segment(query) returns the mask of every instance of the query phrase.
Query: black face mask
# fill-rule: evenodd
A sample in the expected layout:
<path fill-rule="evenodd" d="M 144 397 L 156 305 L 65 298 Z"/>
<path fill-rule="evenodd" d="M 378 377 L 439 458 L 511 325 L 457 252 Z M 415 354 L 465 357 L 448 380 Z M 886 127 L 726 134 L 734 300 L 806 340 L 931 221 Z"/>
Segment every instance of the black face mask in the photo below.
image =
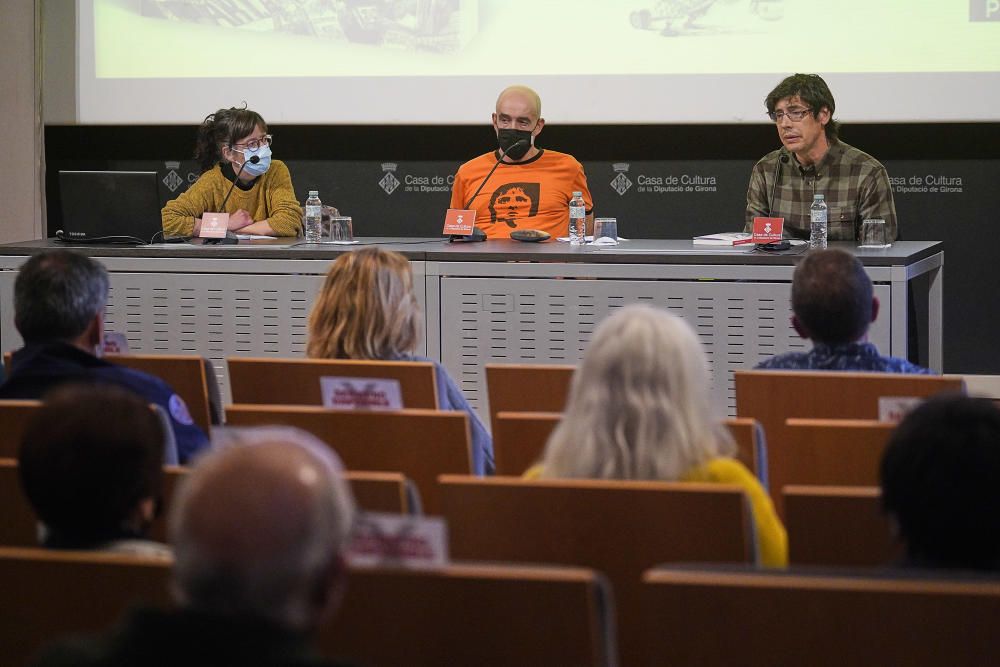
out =
<path fill-rule="evenodd" d="M 509 129 L 498 129 L 498 142 L 501 149 L 507 157 L 516 160 L 521 159 L 527 153 L 531 146 L 532 131 L 509 128 Z M 514 146 L 519 140 L 524 140 L 522 144 Z"/>

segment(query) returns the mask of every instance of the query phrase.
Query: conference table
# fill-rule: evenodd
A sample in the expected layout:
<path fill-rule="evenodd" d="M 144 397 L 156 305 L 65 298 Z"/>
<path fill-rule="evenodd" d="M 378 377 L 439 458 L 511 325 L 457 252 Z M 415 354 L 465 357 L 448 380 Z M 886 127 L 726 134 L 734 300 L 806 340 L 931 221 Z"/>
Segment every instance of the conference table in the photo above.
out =
<path fill-rule="evenodd" d="M 339 254 L 372 244 L 404 254 L 412 265 L 416 295 L 424 311 L 424 337 L 417 352 L 441 361 L 482 416 L 487 410 L 484 366 L 489 363 L 577 363 L 583 354 L 596 326 L 611 310 L 636 301 L 665 308 L 689 321 L 707 350 L 712 376 L 712 401 L 720 415 L 736 414 L 732 371 L 749 368 L 770 355 L 811 347 L 790 327 L 790 286 L 795 262 L 806 251 L 803 245 L 782 253 L 768 253 L 749 247 L 695 246 L 691 240 L 624 240 L 617 246 L 572 246 L 560 242 L 532 243 L 498 240 L 472 244 L 413 238 L 360 238 L 355 245 L 307 244 L 286 239 L 243 240 L 237 245 L 162 244 L 136 247 L 75 245 L 47 239 L 0 245 L 0 350 L 14 350 L 22 344 L 13 324 L 13 286 L 18 266 L 30 255 L 52 248 L 70 248 L 100 260 L 109 269 L 111 285 L 105 329 L 125 334 L 132 353 L 201 355 L 213 361 L 224 401 L 230 400 L 225 358 L 231 356 L 303 357 L 310 307 L 332 260 Z M 883 353 L 906 357 L 911 325 L 927 343 L 928 366 L 942 371 L 942 306 L 943 244 L 935 241 L 900 241 L 885 249 L 863 249 L 849 243 L 831 242 L 856 254 L 873 280 L 882 311 L 869 336 Z M 912 317 L 910 299 L 926 302 L 926 313 Z"/>

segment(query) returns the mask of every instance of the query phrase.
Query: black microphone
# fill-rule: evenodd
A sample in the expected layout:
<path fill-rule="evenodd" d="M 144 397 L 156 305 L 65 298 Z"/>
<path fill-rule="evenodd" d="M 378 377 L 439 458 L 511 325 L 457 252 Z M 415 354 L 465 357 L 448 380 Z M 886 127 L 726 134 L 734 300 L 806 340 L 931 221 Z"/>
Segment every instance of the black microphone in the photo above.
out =
<path fill-rule="evenodd" d="M 505 151 L 501 149 L 500 152 L 501 154 L 492 168 L 480 184 L 475 192 L 469 199 L 464 208 L 468 209 L 474 200 L 479 194 L 497 168 L 510 151 L 519 146 L 528 143 L 528 139 L 519 139 Z"/>
<path fill-rule="evenodd" d="M 767 217 L 772 217 L 774 208 L 774 200 L 778 181 L 780 177 L 782 165 L 788 162 L 789 158 L 784 149 L 781 149 L 779 155 L 774 174 L 774 179 L 768 203 L 768 213 Z M 755 245 L 756 249 L 770 252 L 788 250 L 791 246 L 787 240 L 780 241 Z"/>
<path fill-rule="evenodd" d="M 779 158 L 776 165 L 772 187 L 768 204 L 768 213 L 767 217 L 772 217 L 774 206 L 774 199 L 779 178 L 780 178 L 781 170 L 782 165 L 787 163 L 789 159 L 783 148 L 779 154 Z"/>
<path fill-rule="evenodd" d="M 528 143 L 528 140 L 521 138 L 505 150 L 500 149 L 500 156 L 489 172 L 466 203 L 463 209 L 469 209 L 473 201 L 479 194 L 492 175 L 510 151 L 516 147 Z M 470 236 L 452 235 L 449 240 L 453 242 L 457 240 L 480 241 L 486 241 L 486 236 L 478 227 L 474 226 Z"/>
<path fill-rule="evenodd" d="M 227 202 L 239 178 L 247 163 L 251 163 L 256 164 L 260 162 L 260 158 L 256 155 L 252 155 L 249 159 L 244 161 L 236 175 L 231 186 L 220 207 L 219 213 L 224 212 L 225 205 Z"/>

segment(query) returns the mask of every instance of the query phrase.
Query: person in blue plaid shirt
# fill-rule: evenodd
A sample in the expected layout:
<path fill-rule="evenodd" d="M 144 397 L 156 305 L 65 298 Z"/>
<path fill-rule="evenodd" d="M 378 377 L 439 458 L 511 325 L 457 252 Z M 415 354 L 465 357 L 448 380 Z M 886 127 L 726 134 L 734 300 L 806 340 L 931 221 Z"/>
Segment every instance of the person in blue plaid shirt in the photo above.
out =
<path fill-rule="evenodd" d="M 809 238 L 810 207 L 814 194 L 824 194 L 828 207 L 828 240 L 857 241 L 862 219 L 885 219 L 889 240 L 897 239 L 897 222 L 891 186 L 885 167 L 873 157 L 841 141 L 838 135 L 838 123 L 833 118 L 835 103 L 832 93 L 821 77 L 813 74 L 796 74 L 783 80 L 765 99 L 768 116 L 775 122 L 782 147 L 766 155 L 752 169 L 747 195 L 746 230 L 751 232 L 753 217 L 784 217 L 784 236 L 792 238 Z"/>
<path fill-rule="evenodd" d="M 853 255 L 840 249 L 810 251 L 796 267 L 793 277 L 791 295 L 793 314 L 792 325 L 801 337 L 812 340 L 814 347 L 810 352 L 791 352 L 771 357 L 756 366 L 761 369 L 818 370 L 931 374 L 930 370 L 916 365 L 904 359 L 880 355 L 875 345 L 866 340 L 870 323 L 876 320 L 879 310 L 879 299 L 874 295 L 872 283 L 860 261 Z"/>

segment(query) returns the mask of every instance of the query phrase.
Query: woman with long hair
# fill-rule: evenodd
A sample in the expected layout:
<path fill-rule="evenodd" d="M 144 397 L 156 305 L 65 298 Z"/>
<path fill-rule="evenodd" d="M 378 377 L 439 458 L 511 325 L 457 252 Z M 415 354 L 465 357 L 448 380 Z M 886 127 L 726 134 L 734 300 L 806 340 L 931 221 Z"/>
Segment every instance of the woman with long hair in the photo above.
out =
<path fill-rule="evenodd" d="M 750 502 L 756 529 L 759 562 L 771 566 L 787 565 L 787 536 L 766 492 L 748 469 L 732 457 L 736 449 L 726 427 L 711 415 L 707 358 L 694 331 L 681 318 L 649 306 L 629 305 L 601 322 L 574 377 L 563 418 L 547 443 L 540 465 L 527 475 L 554 478 L 582 478 L 679 481 L 737 484 L 744 489 Z"/>
<path fill-rule="evenodd" d="M 478 474 L 491 474 L 494 468 L 491 437 L 457 386 L 438 362 L 415 355 L 422 318 L 413 287 L 411 267 L 408 260 L 400 254 L 372 246 L 341 254 L 332 264 L 310 314 L 307 356 L 314 358 L 433 361 L 436 373 L 439 406 L 443 410 L 462 410 L 468 413 L 471 429 L 474 471 Z"/>
<path fill-rule="evenodd" d="M 205 118 L 198 131 L 195 156 L 203 172 L 196 182 L 178 197 L 166 204 L 161 213 L 164 234 L 168 236 L 195 236 L 200 232 L 202 214 L 206 212 L 229 212 L 228 230 L 235 232 L 273 236 L 297 236 L 300 230 L 302 212 L 295 195 L 288 168 L 283 162 L 271 159 L 272 137 L 263 118 L 251 109 L 233 107 L 219 110 Z"/>

